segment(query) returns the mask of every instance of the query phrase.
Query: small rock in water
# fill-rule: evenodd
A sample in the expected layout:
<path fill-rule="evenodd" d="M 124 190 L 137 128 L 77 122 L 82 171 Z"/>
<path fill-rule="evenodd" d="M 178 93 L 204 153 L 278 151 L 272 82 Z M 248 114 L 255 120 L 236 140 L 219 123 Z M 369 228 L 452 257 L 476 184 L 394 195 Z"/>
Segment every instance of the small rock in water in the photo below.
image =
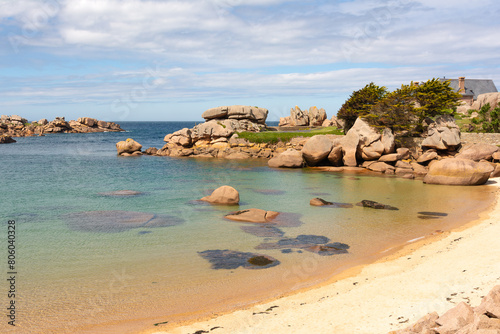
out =
<path fill-rule="evenodd" d="M 422 215 L 435 216 L 444 217 L 449 215 L 447 213 L 437 212 L 430 212 L 422 211 L 424 212 L 418 212 L 418 214 Z"/>
<path fill-rule="evenodd" d="M 433 219 L 440 219 L 448 215 L 447 213 L 435 212 L 418 212 L 419 216 L 417 217 L 420 219 L 428 220 Z"/>
<path fill-rule="evenodd" d="M 395 210 L 399 210 L 398 208 L 383 204 L 374 201 L 368 200 L 363 200 L 359 203 L 356 204 L 359 206 L 376 209 Z"/>
<path fill-rule="evenodd" d="M 199 252 L 199 255 L 209 261 L 212 265 L 212 269 L 235 269 L 239 267 L 242 267 L 246 269 L 266 269 L 280 264 L 279 260 L 267 255 L 227 250 L 206 250 L 208 251 Z"/>
<path fill-rule="evenodd" d="M 321 198 L 317 197 L 310 200 L 310 205 L 313 206 L 326 206 L 334 204 L 331 202 L 329 202 Z"/>

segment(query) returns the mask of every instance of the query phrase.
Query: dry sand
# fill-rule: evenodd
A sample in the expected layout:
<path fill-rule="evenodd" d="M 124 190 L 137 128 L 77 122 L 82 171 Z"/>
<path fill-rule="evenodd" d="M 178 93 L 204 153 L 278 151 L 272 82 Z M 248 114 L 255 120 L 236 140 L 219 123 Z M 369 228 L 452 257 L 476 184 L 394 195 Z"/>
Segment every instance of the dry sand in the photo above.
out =
<path fill-rule="evenodd" d="M 479 305 L 481 298 L 500 281 L 500 183 L 497 179 L 491 182 L 490 187 L 497 187 L 497 200 L 490 211 L 483 214 L 480 220 L 458 230 L 445 234 L 434 240 L 422 240 L 409 245 L 395 254 L 367 266 L 352 269 L 344 278 L 316 288 L 245 309 L 216 317 L 212 319 L 176 328 L 160 327 L 151 333 L 187 334 L 198 333 L 230 334 L 241 333 L 287 333 L 329 333 L 365 333 L 369 334 L 384 333 L 406 327 L 428 313 L 436 310 L 440 315 L 463 300 L 474 306 Z"/>

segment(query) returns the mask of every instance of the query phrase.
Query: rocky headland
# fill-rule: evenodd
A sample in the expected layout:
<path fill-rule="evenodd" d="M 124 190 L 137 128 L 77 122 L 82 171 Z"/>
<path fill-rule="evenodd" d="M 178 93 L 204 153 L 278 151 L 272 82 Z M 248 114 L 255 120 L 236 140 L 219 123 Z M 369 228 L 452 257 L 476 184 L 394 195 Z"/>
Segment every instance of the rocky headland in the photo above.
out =
<path fill-rule="evenodd" d="M 27 119 L 17 115 L 8 116 L 6 115 L 1 115 L 0 120 L 0 143 L 16 142 L 11 137 L 21 137 L 42 135 L 48 133 L 79 133 L 102 132 L 115 132 L 124 131 L 119 125 L 113 122 L 108 122 L 87 117 L 78 118 L 75 122 L 75 120 L 66 121 L 64 117 L 57 117 L 53 120 L 49 122 L 47 119 L 43 119 L 29 123 Z"/>

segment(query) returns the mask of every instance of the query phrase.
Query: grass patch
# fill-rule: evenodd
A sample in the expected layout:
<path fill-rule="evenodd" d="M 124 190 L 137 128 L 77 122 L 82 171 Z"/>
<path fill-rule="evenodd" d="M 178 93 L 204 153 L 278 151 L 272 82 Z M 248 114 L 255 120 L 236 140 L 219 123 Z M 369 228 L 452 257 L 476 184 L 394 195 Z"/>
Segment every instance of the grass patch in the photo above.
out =
<path fill-rule="evenodd" d="M 243 138 L 253 143 L 259 143 L 276 144 L 279 142 L 287 143 L 294 138 L 299 137 L 311 137 L 315 135 L 323 135 L 328 134 L 339 135 L 343 135 L 343 131 L 338 129 L 334 127 L 327 127 L 323 128 L 296 132 L 266 131 L 262 132 L 239 132 L 238 134 L 240 138 Z"/>
<path fill-rule="evenodd" d="M 471 123 L 471 118 L 465 117 L 458 117 L 458 119 L 455 115 L 455 121 L 461 132 L 468 132 L 468 125 L 472 124 Z"/>

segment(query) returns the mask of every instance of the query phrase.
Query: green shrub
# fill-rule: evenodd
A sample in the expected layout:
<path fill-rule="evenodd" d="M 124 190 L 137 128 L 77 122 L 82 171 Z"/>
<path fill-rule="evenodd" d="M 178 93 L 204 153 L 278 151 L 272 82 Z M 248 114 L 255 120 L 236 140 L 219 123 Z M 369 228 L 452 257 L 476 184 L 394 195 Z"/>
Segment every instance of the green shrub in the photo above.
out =
<path fill-rule="evenodd" d="M 491 107 L 489 103 L 483 105 L 479 111 L 473 110 L 469 110 L 469 115 L 477 111 L 478 116 L 471 119 L 471 130 L 476 132 L 495 133 L 500 133 L 500 101 L 495 108 Z"/>

